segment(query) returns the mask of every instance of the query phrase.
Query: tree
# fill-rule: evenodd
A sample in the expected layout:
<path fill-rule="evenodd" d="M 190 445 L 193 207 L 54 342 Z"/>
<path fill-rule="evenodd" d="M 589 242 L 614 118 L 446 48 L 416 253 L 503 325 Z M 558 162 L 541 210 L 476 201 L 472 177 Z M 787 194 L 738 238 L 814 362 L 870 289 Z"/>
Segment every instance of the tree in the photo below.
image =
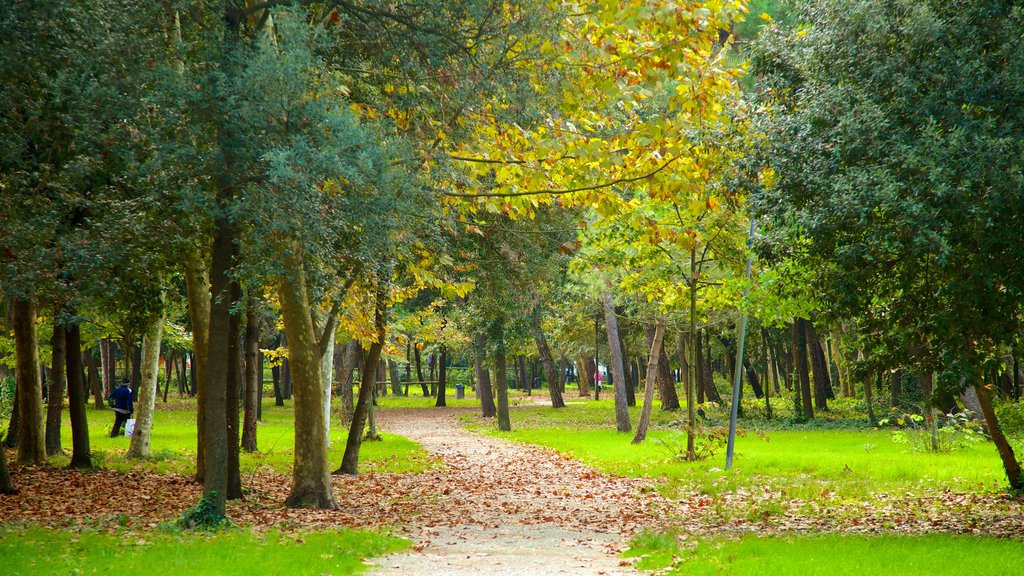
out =
<path fill-rule="evenodd" d="M 761 156 L 778 177 L 774 184 L 757 190 L 753 204 L 771 226 L 766 247 L 780 259 L 798 259 L 810 272 L 814 288 L 821 294 L 828 316 L 853 321 L 875 365 L 909 366 L 925 374 L 937 371 L 939 388 L 952 392 L 983 385 L 982 374 L 997 362 L 1000 348 L 1015 341 L 1022 330 L 1023 273 L 1018 263 L 1024 255 L 1015 228 L 1024 205 L 1019 165 L 1024 145 L 1024 113 L 1021 109 L 1024 51 L 1019 33 L 1024 17 L 1020 6 L 987 0 L 927 1 L 823 0 L 809 4 L 800 12 L 798 29 L 770 29 L 760 44 L 755 61 L 765 107 L 773 112 L 758 124 L 765 136 Z M 1013 451 L 999 433 L 993 435 L 1012 487 L 1024 486 Z M 998 422 L 982 407 L 990 430 L 998 430 Z"/>

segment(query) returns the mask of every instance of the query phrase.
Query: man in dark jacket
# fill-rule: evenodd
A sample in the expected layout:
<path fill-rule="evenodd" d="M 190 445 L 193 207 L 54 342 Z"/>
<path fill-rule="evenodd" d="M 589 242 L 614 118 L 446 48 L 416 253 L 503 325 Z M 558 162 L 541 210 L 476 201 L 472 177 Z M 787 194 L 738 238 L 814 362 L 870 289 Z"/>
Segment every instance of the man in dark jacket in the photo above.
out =
<path fill-rule="evenodd" d="M 115 412 L 115 421 L 109 437 L 118 437 L 121 433 L 121 428 L 125 421 L 127 421 L 133 412 L 132 390 L 129 387 L 129 380 L 124 378 L 119 387 L 114 390 L 110 397 L 113 401 L 113 408 Z"/>

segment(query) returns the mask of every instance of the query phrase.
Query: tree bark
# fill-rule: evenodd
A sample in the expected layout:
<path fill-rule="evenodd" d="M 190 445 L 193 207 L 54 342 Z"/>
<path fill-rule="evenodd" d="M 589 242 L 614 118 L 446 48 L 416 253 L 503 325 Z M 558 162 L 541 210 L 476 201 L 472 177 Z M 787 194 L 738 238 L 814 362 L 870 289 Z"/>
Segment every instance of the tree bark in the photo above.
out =
<path fill-rule="evenodd" d="M 289 348 L 289 362 L 293 380 L 295 445 L 292 488 L 285 504 L 290 507 L 333 509 L 338 507 L 330 480 L 326 436 L 326 425 L 322 408 L 323 388 L 320 357 L 310 309 L 301 247 L 293 243 L 284 258 L 284 275 L 279 280 L 279 296 Z"/>
<path fill-rule="evenodd" d="M 667 355 L 664 348 L 664 337 L 662 343 L 662 347 L 659 353 L 659 376 L 658 380 L 659 390 L 659 395 L 661 399 L 661 410 L 666 411 L 675 411 L 679 409 L 680 405 L 673 378 Z"/>
<path fill-rule="evenodd" d="M 610 360 L 612 376 L 617 432 L 628 432 L 632 429 L 629 415 L 627 397 L 627 382 L 617 318 L 611 292 L 611 281 L 605 278 L 605 290 L 603 294 L 603 301 L 606 329 L 610 352 Z"/>
<path fill-rule="evenodd" d="M 1013 490 L 1020 491 L 1024 490 L 1024 479 L 1021 474 L 1021 465 L 1016 459 L 1014 452 L 1001 429 L 992 404 L 991 391 L 983 385 L 974 387 L 981 411 L 992 439 L 996 446 L 1005 470 L 1010 486 Z"/>
<path fill-rule="evenodd" d="M 579 396 L 589 398 L 590 396 L 590 384 L 596 381 L 595 376 L 597 368 L 593 356 L 581 359 L 581 365 L 582 369 L 578 379 L 579 391 Z"/>
<path fill-rule="evenodd" d="M 239 414 L 243 384 L 242 351 L 242 332 L 240 308 L 242 296 L 240 283 L 235 279 L 230 285 L 231 300 L 234 304 L 229 322 L 229 336 L 227 352 L 228 360 L 228 368 L 225 399 L 227 440 L 227 499 L 242 499 L 240 468 L 240 445 L 241 425 Z"/>
<path fill-rule="evenodd" d="M 387 362 L 389 374 L 389 379 L 391 383 L 393 396 L 403 396 L 402 383 L 398 368 L 398 363 L 394 360 L 388 360 Z"/>
<path fill-rule="evenodd" d="M 164 313 L 164 308 L 161 301 L 160 311 L 148 318 L 146 323 L 143 344 L 143 352 L 140 370 L 141 374 L 139 396 L 139 400 L 136 406 L 136 424 L 126 456 L 130 458 L 144 458 L 150 455 L 150 440 L 159 374 L 159 354 L 163 331 Z"/>
<path fill-rule="evenodd" d="M 635 434 L 631 442 L 633 444 L 638 444 L 645 441 L 651 416 L 655 385 L 658 377 L 660 360 L 660 353 L 663 345 L 664 323 L 663 318 L 659 318 L 655 325 L 651 329 L 651 344 L 646 373 L 644 400 Z"/>
<path fill-rule="evenodd" d="M 553 409 L 566 407 L 559 386 L 558 371 L 552 356 L 541 325 L 540 308 L 536 307 L 531 317 L 531 329 L 534 341 L 544 370 L 545 378 L 548 382 L 549 395 Z"/>
<path fill-rule="evenodd" d="M 440 350 L 439 359 L 438 379 L 437 394 L 435 403 L 435 407 L 446 407 L 446 401 L 447 369 L 447 347 L 442 345 Z"/>
<path fill-rule="evenodd" d="M 246 324 L 244 342 L 245 374 L 244 415 L 242 437 L 242 448 L 247 452 L 257 452 L 257 440 L 258 410 L 262 395 L 258 377 L 259 337 L 259 326 L 256 311 L 257 300 L 250 296 L 246 311 Z"/>
<path fill-rule="evenodd" d="M 334 363 L 333 359 L 337 326 L 336 319 L 328 318 L 324 331 L 318 345 L 318 352 L 320 360 L 321 380 L 322 384 L 321 397 L 321 403 L 323 414 L 326 446 L 330 448 L 331 405 L 334 387 Z"/>
<path fill-rule="evenodd" d="M 185 263 L 183 268 L 187 291 L 189 314 L 192 326 L 192 356 L 191 369 L 194 373 L 192 393 L 196 398 L 197 426 L 196 480 L 203 483 L 205 474 L 205 434 L 206 426 L 205 417 L 207 370 L 207 362 L 209 351 L 209 335 L 211 311 L 209 274 L 205 264 L 197 253 L 185 258 Z"/>
<path fill-rule="evenodd" d="M 47 404 L 44 442 L 47 456 L 52 456 L 62 452 L 61 441 L 61 423 L 66 385 L 65 384 L 65 360 L 66 356 L 65 331 L 55 320 L 51 340 L 51 377 L 48 384 Z"/>
<path fill-rule="evenodd" d="M 807 344 L 808 336 L 807 327 L 808 321 L 802 318 L 795 318 L 793 326 L 793 336 L 794 362 L 800 382 L 800 395 L 802 402 L 802 418 L 808 420 L 814 418 L 808 361 L 808 348 Z"/>
<path fill-rule="evenodd" d="M 365 427 L 368 413 L 372 406 L 376 377 L 376 367 L 379 361 L 384 342 L 386 325 L 384 288 L 379 286 L 375 298 L 375 327 L 377 334 L 377 340 L 373 342 L 364 357 L 360 370 L 361 379 L 358 400 L 352 418 L 346 443 L 346 447 L 341 464 L 332 474 L 341 474 L 354 475 L 358 474 L 358 463 L 363 431 Z"/>
<path fill-rule="evenodd" d="M 357 365 L 360 359 L 362 350 L 358 341 L 353 339 L 348 342 L 346 346 L 344 359 L 340 377 L 341 414 L 340 418 L 343 425 L 347 425 L 351 423 L 354 410 L 354 405 L 353 376 Z"/>
<path fill-rule="evenodd" d="M 479 332 L 474 337 L 474 369 L 476 373 L 477 387 L 481 404 L 482 417 L 487 418 L 496 416 L 496 407 L 494 403 L 492 388 L 488 369 L 484 366 L 486 355 L 486 336 L 483 332 Z"/>
<path fill-rule="evenodd" d="M 72 432 L 72 455 L 69 468 L 83 469 L 92 467 L 89 433 L 86 409 L 87 399 L 86 388 L 82 381 L 82 358 L 80 328 L 77 323 L 66 327 L 66 351 L 67 357 L 66 366 L 69 395 L 69 413 Z"/>
<path fill-rule="evenodd" d="M 46 459 L 43 424 L 42 393 L 38 357 L 38 343 L 35 306 L 31 299 L 16 298 L 11 301 L 11 322 L 15 340 L 18 425 L 17 444 L 17 459 L 19 463 L 29 465 L 45 463 Z"/>
<path fill-rule="evenodd" d="M 808 343 L 814 382 L 813 390 L 815 409 L 819 411 L 827 411 L 828 390 L 830 386 L 829 367 L 820 340 L 812 322 L 807 321 L 806 326 Z"/>
<path fill-rule="evenodd" d="M 422 368 L 422 361 L 421 350 L 418 343 L 414 348 L 415 367 L 418 381 L 420 382 L 422 393 L 425 398 L 430 396 L 430 390 L 424 378 Z"/>
<path fill-rule="evenodd" d="M 497 400 L 497 408 L 496 412 L 499 430 L 504 431 L 511 431 L 508 397 L 508 387 L 506 357 L 502 331 L 499 327 L 499 337 L 496 341 L 496 349 L 494 355 L 494 359 Z"/>

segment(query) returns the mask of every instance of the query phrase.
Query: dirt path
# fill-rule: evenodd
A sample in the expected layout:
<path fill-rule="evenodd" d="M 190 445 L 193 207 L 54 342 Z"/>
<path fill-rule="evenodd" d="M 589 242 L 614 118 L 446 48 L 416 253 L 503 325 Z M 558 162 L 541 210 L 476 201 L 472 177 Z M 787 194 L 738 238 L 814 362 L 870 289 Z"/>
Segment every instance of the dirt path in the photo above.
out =
<path fill-rule="evenodd" d="M 442 459 L 446 468 L 438 478 L 437 496 L 444 501 L 444 519 L 428 517 L 405 527 L 417 544 L 410 552 L 378 559 L 380 575 L 451 574 L 541 575 L 546 574 L 613 575 L 638 573 L 616 555 L 624 546 L 626 538 L 650 523 L 664 501 L 652 493 L 647 482 L 602 475 L 585 466 L 545 450 L 470 433 L 457 423 L 458 411 L 450 410 L 399 410 L 381 411 L 382 426 L 387 430 L 412 439 Z"/>

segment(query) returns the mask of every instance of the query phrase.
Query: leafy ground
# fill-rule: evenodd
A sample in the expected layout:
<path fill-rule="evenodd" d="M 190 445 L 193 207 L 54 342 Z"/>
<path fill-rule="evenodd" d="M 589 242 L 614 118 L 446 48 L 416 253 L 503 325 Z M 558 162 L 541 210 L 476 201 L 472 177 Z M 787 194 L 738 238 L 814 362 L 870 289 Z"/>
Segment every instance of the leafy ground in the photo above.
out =
<path fill-rule="evenodd" d="M 650 440 L 634 447 L 626 436 L 600 430 L 612 421 L 610 401 L 573 403 L 558 412 L 540 404 L 547 396 L 538 394 L 513 408 L 513 434 L 493 433 L 494 421 L 479 418 L 475 399 L 458 402 L 472 407 L 435 409 L 426 398 L 382 398 L 378 418 L 386 440 L 364 445 L 363 475 L 333 479 L 341 509 L 326 511 L 294 510 L 282 507 L 290 485 L 290 410 L 267 407 L 259 445 L 269 452 L 243 462 L 246 499 L 229 503 L 228 512 L 236 524 L 263 533 L 277 530 L 289 536 L 348 528 L 376 529 L 409 537 L 416 543 L 409 552 L 380 560 L 386 572 L 397 576 L 422 573 L 478 574 L 484 564 L 492 574 L 516 574 L 529 564 L 533 573 L 593 574 L 596 565 L 607 574 L 634 573 L 629 563 L 615 557 L 627 540 L 646 530 L 681 533 L 687 542 L 704 542 L 711 551 L 723 539 L 746 533 L 792 537 L 802 534 L 878 535 L 943 533 L 1020 539 L 1024 533 L 1024 502 L 1002 493 L 998 459 L 988 445 L 938 456 L 908 452 L 906 446 L 892 443 L 892 431 L 871 431 L 836 409 L 832 421 L 815 424 L 828 430 L 800 430 L 783 421 L 760 435 L 751 433 L 740 439 L 736 471 L 719 471 L 721 454 L 706 462 L 688 463 L 678 460 L 678 415 L 657 411 Z M 160 527 L 197 501 L 202 488 L 191 479 L 192 415 L 185 401 L 160 407 L 152 441 L 158 457 L 140 462 L 122 462 L 127 440 L 102 438 L 112 414 L 90 412 L 96 444 L 106 451 L 108 468 L 86 473 L 52 467 L 12 468 L 20 495 L 0 498 L 0 530 L 15 545 L 39 525 L 55 530 L 56 538 L 97 532 L 136 535 L 150 543 L 167 536 Z M 334 439 L 336 458 L 340 458 L 342 431 Z"/>

